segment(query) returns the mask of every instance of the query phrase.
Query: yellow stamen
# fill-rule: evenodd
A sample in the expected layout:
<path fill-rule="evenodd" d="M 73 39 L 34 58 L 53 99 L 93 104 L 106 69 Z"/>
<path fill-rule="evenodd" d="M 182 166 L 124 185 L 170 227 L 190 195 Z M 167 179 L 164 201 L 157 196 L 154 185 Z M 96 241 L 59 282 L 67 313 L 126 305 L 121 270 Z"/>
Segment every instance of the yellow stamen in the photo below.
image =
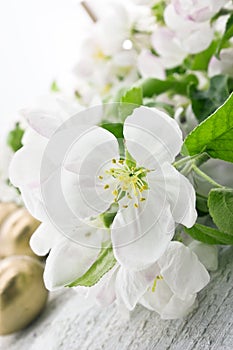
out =
<path fill-rule="evenodd" d="M 118 191 L 116 189 L 111 193 L 115 196 L 119 195 L 118 194 Z"/>
<path fill-rule="evenodd" d="M 104 189 L 108 189 L 109 187 L 109 185 L 107 183 L 104 187 Z"/>

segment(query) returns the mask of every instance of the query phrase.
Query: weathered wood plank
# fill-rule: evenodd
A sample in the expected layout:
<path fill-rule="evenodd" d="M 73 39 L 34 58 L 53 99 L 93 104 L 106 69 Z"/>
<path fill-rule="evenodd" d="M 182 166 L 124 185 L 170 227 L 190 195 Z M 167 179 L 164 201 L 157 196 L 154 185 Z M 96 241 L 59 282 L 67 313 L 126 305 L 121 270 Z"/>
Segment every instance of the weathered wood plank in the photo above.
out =
<path fill-rule="evenodd" d="M 233 247 L 222 250 L 220 254 L 220 266 L 217 272 L 213 273 L 211 282 L 199 295 L 199 307 L 186 320 L 168 321 L 163 321 L 154 313 L 139 307 L 132 313 L 131 320 L 127 322 L 122 320 L 117 313 L 115 305 L 103 310 L 96 306 L 87 310 L 74 291 L 68 290 L 64 293 L 56 293 L 51 296 L 47 309 L 33 325 L 23 331 L 13 335 L 0 338 L 0 348 L 10 350 L 68 350 L 97 350 L 101 349 L 122 350 L 163 350 L 167 349 L 176 350 L 205 350 L 209 349 L 218 350 L 233 350 Z"/>

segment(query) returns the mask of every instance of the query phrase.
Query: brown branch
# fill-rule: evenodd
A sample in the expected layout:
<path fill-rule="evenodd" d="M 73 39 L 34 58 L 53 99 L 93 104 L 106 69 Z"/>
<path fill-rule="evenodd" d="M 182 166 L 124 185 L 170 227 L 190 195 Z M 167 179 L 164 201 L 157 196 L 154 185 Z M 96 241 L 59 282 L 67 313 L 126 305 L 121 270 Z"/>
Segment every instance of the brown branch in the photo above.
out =
<path fill-rule="evenodd" d="M 97 17 L 90 7 L 86 1 L 81 1 L 81 4 L 84 9 L 90 18 L 94 23 L 97 22 L 98 18 L 97 20 Z"/>

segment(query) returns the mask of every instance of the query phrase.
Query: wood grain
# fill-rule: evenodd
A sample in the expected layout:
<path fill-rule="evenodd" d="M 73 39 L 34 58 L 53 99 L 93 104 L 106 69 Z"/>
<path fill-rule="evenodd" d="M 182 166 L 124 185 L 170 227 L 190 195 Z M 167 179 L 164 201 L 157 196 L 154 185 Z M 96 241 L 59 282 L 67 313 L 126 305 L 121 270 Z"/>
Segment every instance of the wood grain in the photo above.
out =
<path fill-rule="evenodd" d="M 218 350 L 233 350 L 233 246 L 222 250 L 220 254 L 220 265 L 218 271 L 212 274 L 212 279 L 208 286 L 198 295 L 199 306 L 186 320 L 162 321 L 158 315 L 139 306 L 132 314 L 130 321 L 125 321 L 120 318 L 114 305 L 102 310 L 96 306 L 88 310 L 73 290 L 52 294 L 47 308 L 37 321 L 26 330 L 13 335 L 0 338 L 0 350 L 97 350 L 101 349 L 118 350 L 163 350 L 167 349 L 178 350 L 205 350 L 209 349 Z"/>

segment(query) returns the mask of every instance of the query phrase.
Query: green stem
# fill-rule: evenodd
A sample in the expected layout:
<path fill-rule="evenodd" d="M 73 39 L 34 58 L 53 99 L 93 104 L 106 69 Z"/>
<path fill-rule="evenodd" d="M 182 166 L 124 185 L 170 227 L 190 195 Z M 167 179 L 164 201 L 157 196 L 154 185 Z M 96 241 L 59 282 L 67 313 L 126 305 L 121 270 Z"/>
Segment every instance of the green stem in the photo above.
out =
<path fill-rule="evenodd" d="M 215 181 L 205 173 L 198 168 L 194 163 L 192 166 L 192 170 L 201 177 L 205 180 L 211 184 L 215 187 L 219 188 L 223 188 L 224 186 L 221 185 Z"/>
<path fill-rule="evenodd" d="M 207 153 L 204 153 L 200 154 L 192 156 L 188 156 L 181 159 L 173 163 L 173 166 L 177 168 L 178 169 L 184 165 L 189 162 L 189 163 L 196 164 L 198 166 L 199 166 L 204 163 L 209 159 L 209 155 L 208 157 Z"/>

